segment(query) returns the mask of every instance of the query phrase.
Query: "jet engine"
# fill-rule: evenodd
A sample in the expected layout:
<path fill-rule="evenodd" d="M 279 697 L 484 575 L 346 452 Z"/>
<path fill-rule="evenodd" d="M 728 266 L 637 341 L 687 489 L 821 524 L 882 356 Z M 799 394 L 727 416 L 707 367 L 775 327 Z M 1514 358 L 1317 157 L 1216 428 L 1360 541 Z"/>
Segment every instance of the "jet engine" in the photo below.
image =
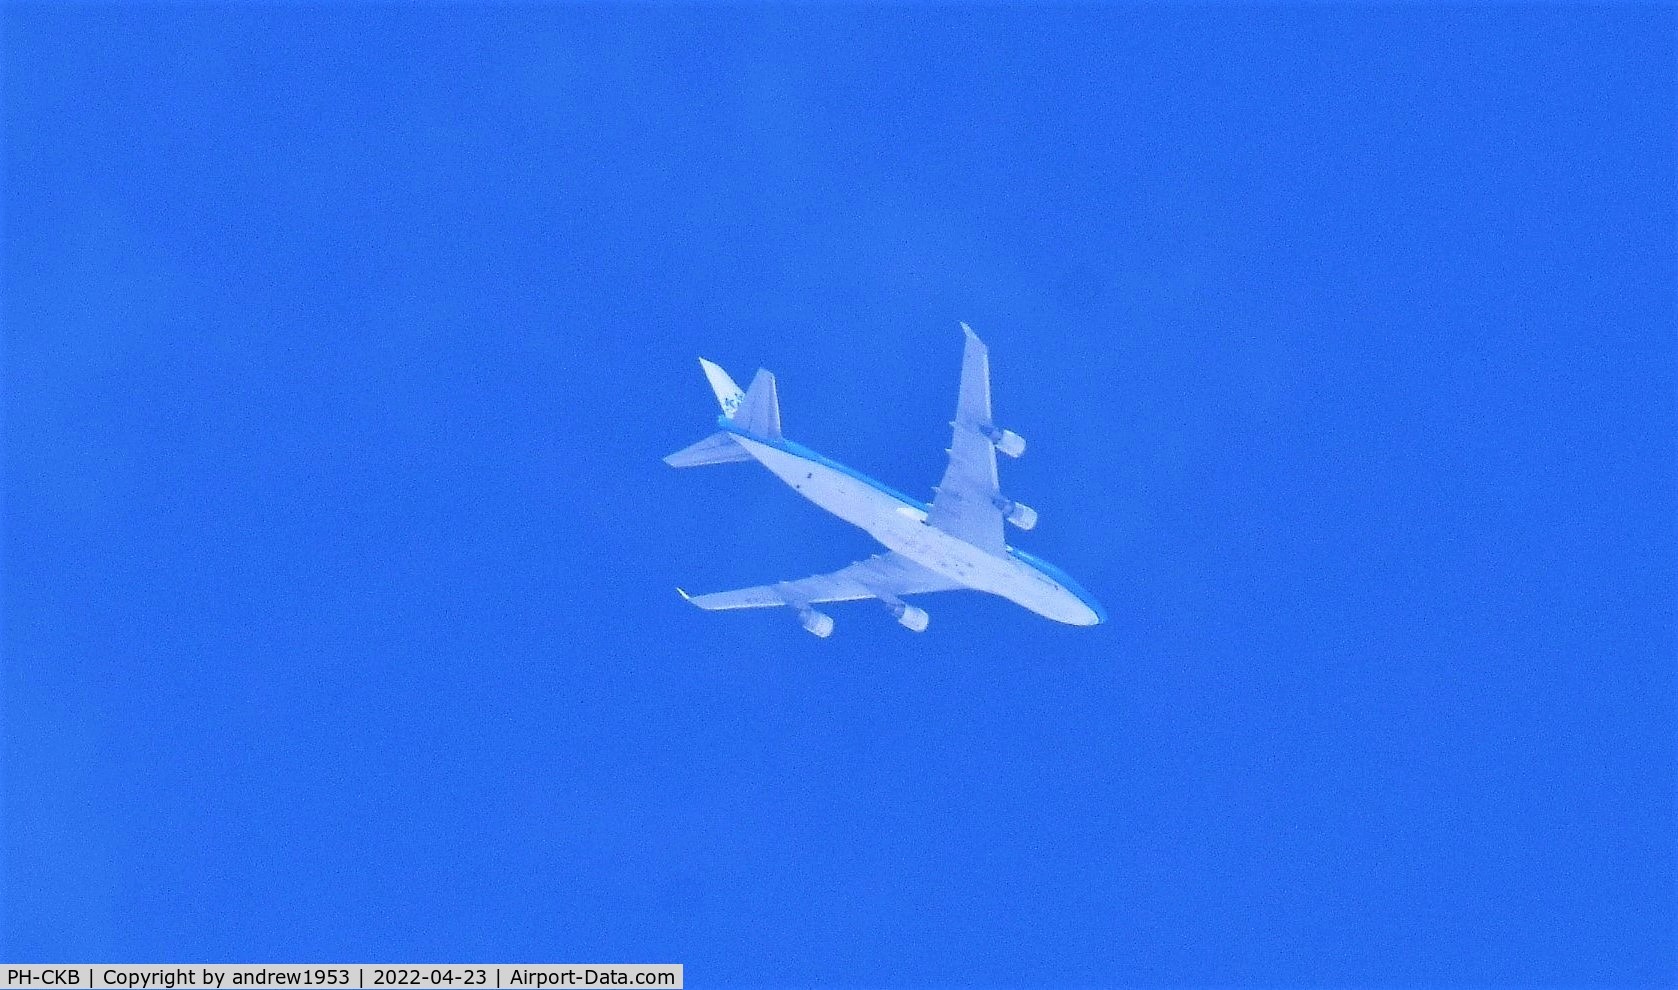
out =
<path fill-rule="evenodd" d="M 917 633 L 924 632 L 929 625 L 929 616 L 925 610 L 902 603 L 898 603 L 892 606 L 892 612 L 897 621 L 906 628 Z"/>
<path fill-rule="evenodd" d="M 1003 513 L 1007 521 L 1020 529 L 1028 531 L 1034 528 L 1039 518 L 1036 510 L 1022 503 L 1004 499 L 999 499 L 995 504 Z"/>
<path fill-rule="evenodd" d="M 986 431 L 986 435 L 998 451 L 1011 458 L 1019 458 L 1026 449 L 1026 441 L 1022 436 L 1010 430 L 999 429 L 992 427 Z"/>
<path fill-rule="evenodd" d="M 820 638 L 826 638 L 830 636 L 834 627 L 834 621 L 831 616 L 825 614 L 806 607 L 799 610 L 798 615 L 801 624 L 805 630 Z"/>

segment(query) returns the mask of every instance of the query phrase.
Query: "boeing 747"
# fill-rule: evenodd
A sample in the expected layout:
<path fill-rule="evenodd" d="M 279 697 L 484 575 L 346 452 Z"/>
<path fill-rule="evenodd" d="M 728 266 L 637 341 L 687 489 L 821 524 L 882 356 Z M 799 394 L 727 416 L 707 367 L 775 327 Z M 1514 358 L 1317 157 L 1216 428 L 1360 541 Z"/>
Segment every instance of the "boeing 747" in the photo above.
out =
<path fill-rule="evenodd" d="M 811 502 L 868 533 L 889 550 L 831 573 L 769 585 L 697 595 L 677 589 L 687 601 L 707 611 L 790 606 L 806 630 L 824 639 L 834 631 L 833 617 L 812 608 L 817 604 L 870 599 L 881 601 L 901 625 L 918 633 L 928 628 L 928 612 L 904 601 L 905 597 L 946 590 L 975 590 L 1001 596 L 1053 621 L 1084 627 L 1104 622 L 1107 616 L 1095 599 L 1058 568 L 1005 543 L 1005 523 L 1030 531 L 1039 518 L 1032 508 L 1001 495 L 995 453 L 1019 457 L 1026 447 L 1022 436 L 992 422 L 988 349 L 966 323 L 961 323 L 966 339 L 948 466 L 929 506 L 783 437 L 774 375 L 761 368 L 744 392 L 716 363 L 699 361 L 721 407 L 716 433 L 663 459 L 676 468 L 756 460 Z"/>

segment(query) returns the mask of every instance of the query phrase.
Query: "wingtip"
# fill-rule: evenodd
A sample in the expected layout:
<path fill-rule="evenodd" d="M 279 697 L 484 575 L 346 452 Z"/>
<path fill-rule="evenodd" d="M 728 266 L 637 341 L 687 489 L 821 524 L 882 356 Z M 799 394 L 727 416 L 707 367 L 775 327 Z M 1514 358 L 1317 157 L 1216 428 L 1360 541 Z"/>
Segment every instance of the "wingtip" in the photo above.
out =
<path fill-rule="evenodd" d="M 977 337 L 975 332 L 968 323 L 964 321 L 960 321 L 959 324 L 966 336 L 973 338 Z"/>
<path fill-rule="evenodd" d="M 676 589 L 678 593 L 684 601 L 691 602 L 692 600 L 691 596 L 683 589 L 681 587 L 677 587 Z"/>

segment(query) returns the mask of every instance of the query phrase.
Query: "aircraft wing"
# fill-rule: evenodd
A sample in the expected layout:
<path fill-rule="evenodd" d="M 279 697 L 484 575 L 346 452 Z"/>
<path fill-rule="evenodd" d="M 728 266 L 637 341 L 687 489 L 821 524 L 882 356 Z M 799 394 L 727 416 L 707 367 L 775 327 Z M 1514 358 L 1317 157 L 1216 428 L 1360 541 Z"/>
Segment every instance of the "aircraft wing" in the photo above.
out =
<path fill-rule="evenodd" d="M 1004 512 L 998 505 L 1000 495 L 995 446 L 984 431 L 992 429 L 988 355 L 988 349 L 966 323 L 961 324 L 966 337 L 957 408 L 948 463 L 925 522 L 994 554 L 1005 554 Z"/>
<path fill-rule="evenodd" d="M 908 595 L 966 588 L 892 551 L 871 557 L 834 572 L 776 584 L 693 596 L 681 593 L 692 604 L 707 610 L 726 610 L 811 604 L 876 598 L 889 601 Z"/>

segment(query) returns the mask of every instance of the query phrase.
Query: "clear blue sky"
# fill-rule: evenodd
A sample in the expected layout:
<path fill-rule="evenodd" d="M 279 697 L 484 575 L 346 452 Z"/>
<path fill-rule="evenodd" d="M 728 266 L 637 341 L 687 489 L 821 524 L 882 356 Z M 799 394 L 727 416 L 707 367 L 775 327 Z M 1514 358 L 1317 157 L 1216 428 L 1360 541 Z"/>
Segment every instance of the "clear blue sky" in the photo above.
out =
<path fill-rule="evenodd" d="M 10 960 L 683 961 L 693 985 L 1660 985 L 1675 973 L 1674 13 L 1660 6 L 612 7 L 45 6 L 4 6 L 4 957 Z M 911 636 L 874 605 L 837 606 L 834 638 L 813 640 L 784 614 L 702 615 L 673 594 L 806 575 L 870 553 L 870 542 L 745 464 L 675 473 L 658 458 L 708 433 L 715 410 L 694 358 L 778 372 L 788 435 L 918 497 L 939 477 L 963 318 L 991 343 L 999 420 L 1032 441 L 1003 484 L 1044 519 L 1017 544 L 1065 568 L 1105 603 L 1109 624 L 1071 630 L 980 595 L 934 595 L 928 633 Z"/>

